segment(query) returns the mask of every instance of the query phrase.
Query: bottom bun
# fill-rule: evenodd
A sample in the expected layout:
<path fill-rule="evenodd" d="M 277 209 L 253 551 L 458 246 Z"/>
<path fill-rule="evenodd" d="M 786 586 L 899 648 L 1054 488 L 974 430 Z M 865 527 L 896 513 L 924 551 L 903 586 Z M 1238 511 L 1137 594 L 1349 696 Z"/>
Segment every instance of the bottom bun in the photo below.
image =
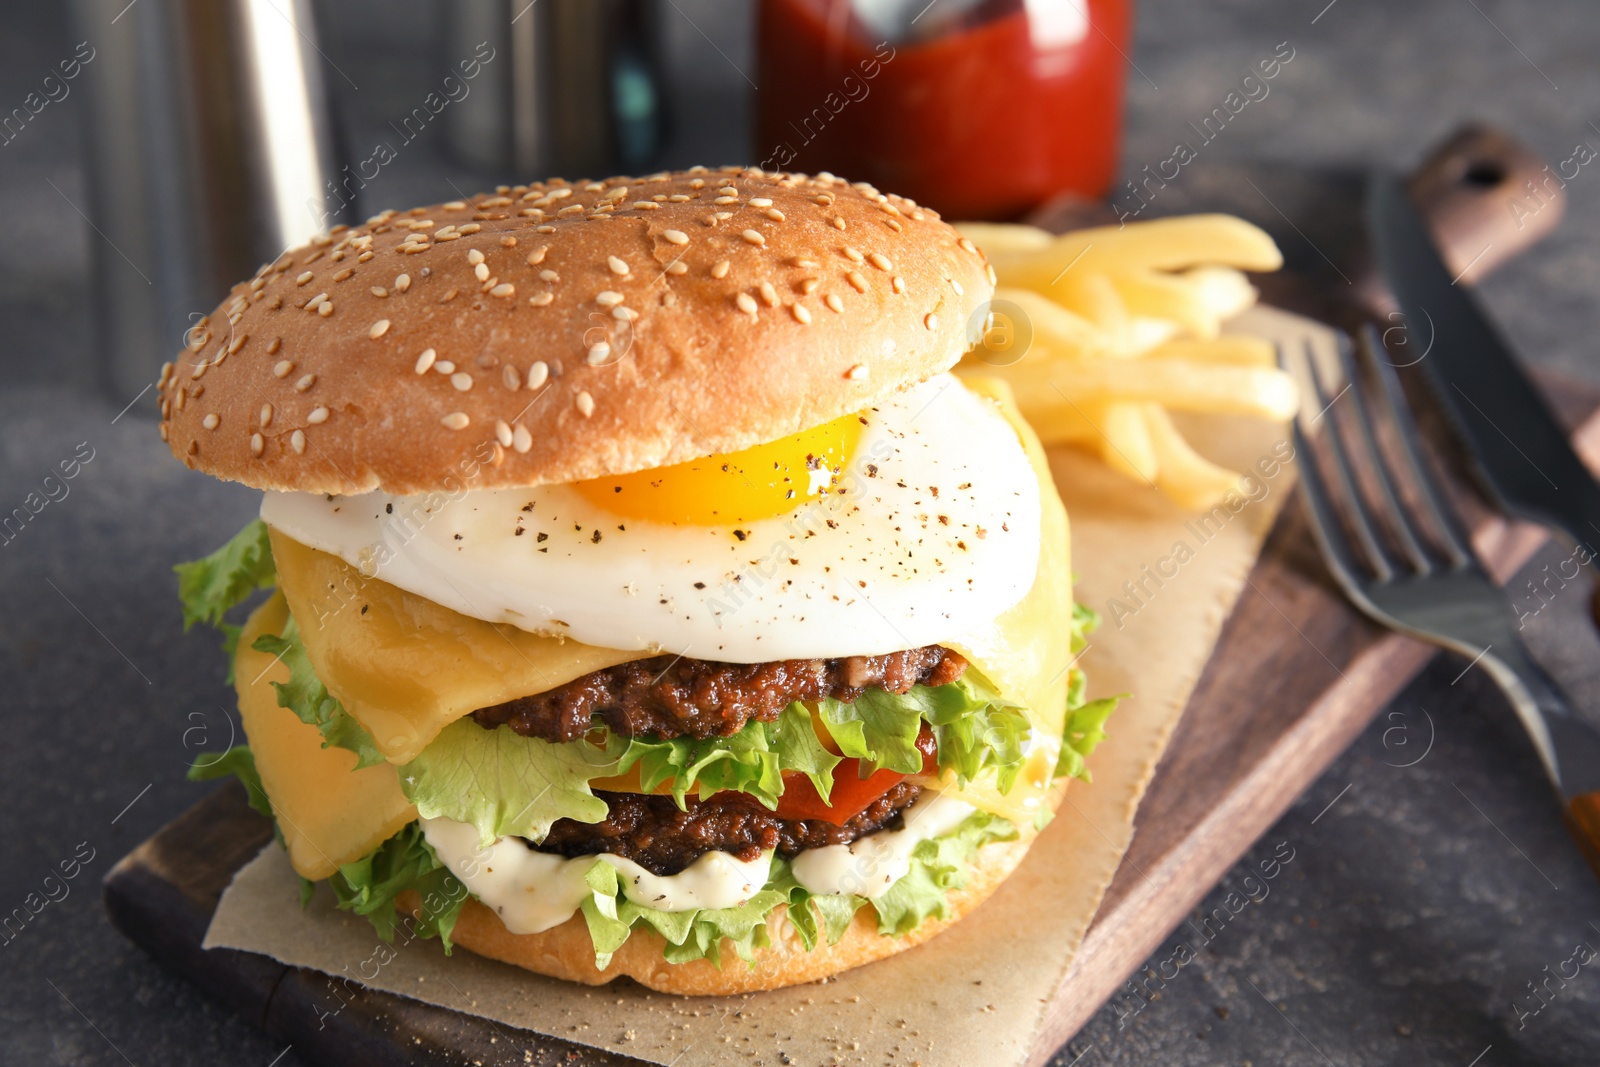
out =
<path fill-rule="evenodd" d="M 875 911 L 863 906 L 838 942 L 829 945 L 824 939 L 808 952 L 786 917 L 787 906 L 776 907 L 766 920 L 770 946 L 756 949 L 753 967 L 725 950 L 721 969 L 705 958 L 675 965 L 664 958 L 665 940 L 653 929 L 635 929 L 604 971 L 596 968 L 594 948 L 582 914 L 539 934 L 511 934 L 493 911 L 471 898 L 462 909 L 452 935 L 454 943 L 477 954 L 555 978 L 600 986 L 626 976 L 656 991 L 684 995 L 717 996 L 769 990 L 815 981 L 900 952 L 928 940 L 977 908 L 1016 869 L 1038 833 L 1027 825 L 1018 840 L 992 843 L 981 848 L 968 867 L 966 886 L 949 892 L 947 917 L 927 919 L 909 933 L 896 937 L 879 934 Z M 418 902 L 414 894 L 406 894 L 399 901 L 401 908 L 415 912 Z M 1051 800 L 1058 807 L 1065 781 L 1054 789 Z"/>

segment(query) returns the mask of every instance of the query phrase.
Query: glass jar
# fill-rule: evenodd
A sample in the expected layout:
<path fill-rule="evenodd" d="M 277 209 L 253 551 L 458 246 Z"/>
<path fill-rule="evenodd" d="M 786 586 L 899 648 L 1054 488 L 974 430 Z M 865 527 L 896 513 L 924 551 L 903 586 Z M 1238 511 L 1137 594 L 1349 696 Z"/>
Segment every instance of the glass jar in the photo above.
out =
<path fill-rule="evenodd" d="M 1061 192 L 1101 198 L 1111 185 L 1117 162 L 1126 55 L 1131 28 L 1132 0 L 762 0 L 758 16 L 758 166 L 815 173 L 824 170 L 915 199 L 954 219 L 1016 218 Z"/>

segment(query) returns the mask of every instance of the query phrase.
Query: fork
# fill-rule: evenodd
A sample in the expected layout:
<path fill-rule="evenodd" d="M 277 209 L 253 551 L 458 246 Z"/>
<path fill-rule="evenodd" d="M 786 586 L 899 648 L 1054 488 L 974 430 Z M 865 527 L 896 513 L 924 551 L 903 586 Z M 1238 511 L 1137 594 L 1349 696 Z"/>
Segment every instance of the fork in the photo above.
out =
<path fill-rule="evenodd" d="M 1342 590 L 1365 614 L 1388 628 L 1440 646 L 1482 664 L 1510 701 L 1535 745 L 1546 772 L 1560 796 L 1567 823 L 1596 874 L 1600 876 L 1600 733 L 1576 716 L 1565 692 L 1537 663 L 1518 634 L 1513 607 L 1473 553 L 1467 531 L 1431 473 L 1411 411 L 1375 328 L 1369 324 L 1360 334 L 1360 355 L 1376 379 L 1377 409 L 1363 395 L 1350 337 L 1338 333 L 1336 349 L 1346 385 L 1333 397 L 1307 340 L 1302 358 L 1318 414 L 1308 419 L 1303 411 L 1292 427 L 1303 497 L 1322 556 Z M 1309 441 L 1314 422 L 1323 421 L 1331 479 L 1325 479 Z M 1375 425 L 1392 426 L 1401 471 L 1379 446 Z M 1346 394 L 1355 433 L 1343 428 L 1331 410 Z M 1402 492 L 1401 469 L 1417 499 L 1412 504 Z M 1365 493 L 1357 484 L 1360 469 L 1372 474 Z M 1289 370 L 1287 353 L 1279 346 L 1279 362 Z M 1367 465 L 1355 465 L 1362 453 Z"/>

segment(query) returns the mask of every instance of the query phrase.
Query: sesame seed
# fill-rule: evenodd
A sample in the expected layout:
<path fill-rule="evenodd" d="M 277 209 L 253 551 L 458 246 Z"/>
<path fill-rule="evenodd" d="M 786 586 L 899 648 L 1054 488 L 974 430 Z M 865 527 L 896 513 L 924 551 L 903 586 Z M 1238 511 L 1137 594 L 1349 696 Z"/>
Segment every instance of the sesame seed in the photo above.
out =
<path fill-rule="evenodd" d="M 987 279 L 991 285 L 997 284 L 997 277 L 992 264 L 986 264 L 985 267 L 986 275 Z"/>
<path fill-rule="evenodd" d="M 317 425 L 326 422 L 330 414 L 329 408 L 324 406 L 318 406 L 307 415 L 306 420 L 308 424 Z"/>
<path fill-rule="evenodd" d="M 518 242 L 516 237 L 507 235 L 501 238 L 500 243 L 502 247 L 515 247 Z"/>
<path fill-rule="evenodd" d="M 635 201 L 631 207 L 641 210 L 659 210 L 659 204 L 648 201 Z"/>
<path fill-rule="evenodd" d="M 264 453 L 264 438 L 259 432 L 252 434 L 250 441 L 250 448 L 252 455 L 259 457 Z"/>
<path fill-rule="evenodd" d="M 327 293 L 319 293 L 308 301 L 304 306 L 308 312 L 315 312 L 322 302 L 327 299 Z"/>
<path fill-rule="evenodd" d="M 539 272 L 539 279 L 546 282 L 559 282 L 559 273 L 551 269 L 546 269 Z"/>
<path fill-rule="evenodd" d="M 556 228 L 552 225 L 546 224 L 537 227 L 535 232 L 543 234 L 552 234 L 556 232 Z"/>
<path fill-rule="evenodd" d="M 669 202 L 678 203 L 686 202 L 692 199 L 690 196 L 683 194 L 676 194 L 669 197 Z"/>
<path fill-rule="evenodd" d="M 468 263 L 472 265 L 479 265 L 484 263 L 484 254 L 478 248 L 468 251 L 467 258 Z"/>
<path fill-rule="evenodd" d="M 747 293 L 742 292 L 736 295 L 735 301 L 740 310 L 753 315 L 757 314 L 758 306 L 753 298 Z"/>
<path fill-rule="evenodd" d="M 621 321 L 632 322 L 638 318 L 638 313 L 632 309 L 625 306 L 616 306 L 612 312 L 613 318 Z"/>
<path fill-rule="evenodd" d="M 466 428 L 470 423 L 469 416 L 462 412 L 456 411 L 443 416 L 440 421 L 447 428 L 458 431 Z"/>
<path fill-rule="evenodd" d="M 868 257 L 868 261 L 876 268 L 883 271 L 887 271 L 892 270 L 892 263 L 887 257 L 880 253 L 874 252 Z"/>
<path fill-rule="evenodd" d="M 976 247 L 971 240 L 965 237 L 961 237 L 958 241 L 958 245 L 964 250 L 970 253 L 977 253 Z"/>
<path fill-rule="evenodd" d="M 263 403 L 260 409 L 258 420 L 260 427 L 263 429 L 270 425 L 274 414 L 274 409 L 270 403 Z"/>
<path fill-rule="evenodd" d="M 502 374 L 503 383 L 508 390 L 514 391 L 521 388 L 521 375 L 515 366 L 508 363 L 503 367 Z"/>
<path fill-rule="evenodd" d="M 848 380 L 857 381 L 867 380 L 869 373 L 869 368 L 864 364 L 855 364 L 846 371 L 845 376 Z"/>
<path fill-rule="evenodd" d="M 774 207 L 767 209 L 765 213 L 768 218 L 780 222 L 785 221 L 785 216 L 782 211 Z"/>
<path fill-rule="evenodd" d="M 896 275 L 892 278 L 891 283 L 892 290 L 897 294 L 901 294 L 905 292 L 906 286 L 904 280 L 901 276 Z"/>
<path fill-rule="evenodd" d="M 585 360 L 590 365 L 597 365 L 604 362 L 611 354 L 611 346 L 606 342 L 598 342 L 588 349 Z"/>
<path fill-rule="evenodd" d="M 531 306 L 538 307 L 543 307 L 552 303 L 554 298 L 553 294 L 549 292 L 545 292 L 536 295 L 529 298 L 528 302 Z"/>
<path fill-rule="evenodd" d="M 495 425 L 495 432 L 496 438 L 503 447 L 511 447 L 513 443 L 513 434 L 511 428 L 503 419 L 498 419 Z"/>
<path fill-rule="evenodd" d="M 437 360 L 432 368 L 439 374 L 447 376 L 455 372 L 455 362 L 445 360 Z"/>
<path fill-rule="evenodd" d="M 396 277 L 393 287 L 398 292 L 406 292 L 409 288 L 412 280 L 408 274 L 402 273 Z"/>
<path fill-rule="evenodd" d="M 595 408 L 595 403 L 589 392 L 585 391 L 580 391 L 575 398 L 575 403 L 578 410 L 585 418 L 592 416 Z"/>
<path fill-rule="evenodd" d="M 353 268 L 347 267 L 334 275 L 332 279 L 336 282 L 341 282 L 353 276 L 354 272 Z"/>
<path fill-rule="evenodd" d="M 458 372 L 451 375 L 449 380 L 454 388 L 458 391 L 470 391 L 473 385 L 473 380 L 470 374 L 463 372 Z"/>
<path fill-rule="evenodd" d="M 527 263 L 531 266 L 537 266 L 543 262 L 548 252 L 548 246 L 542 246 L 530 252 L 526 258 Z"/>
<path fill-rule="evenodd" d="M 173 406 L 174 410 L 181 412 L 186 405 L 187 399 L 187 394 L 181 387 L 176 393 L 173 402 Z"/>
<path fill-rule="evenodd" d="M 958 281 L 952 278 L 953 279 L 949 279 L 951 285 L 954 291 L 959 295 L 964 295 L 964 288 Z"/>
<path fill-rule="evenodd" d="M 373 324 L 369 331 L 369 339 L 376 339 L 380 338 L 385 335 L 390 327 L 390 320 L 384 319 L 380 319 Z"/>
<path fill-rule="evenodd" d="M 896 232 L 902 232 L 903 228 L 901 224 L 896 220 L 892 218 L 884 220 L 889 227 Z"/>
<path fill-rule="evenodd" d="M 747 229 L 741 232 L 741 237 L 748 243 L 758 246 L 765 246 L 765 236 L 752 229 Z"/>
<path fill-rule="evenodd" d="M 713 226 L 719 221 L 723 221 L 732 217 L 732 213 L 727 211 L 720 211 L 715 213 L 710 219 L 706 220 L 706 224 Z"/>
<path fill-rule="evenodd" d="M 502 298 L 513 296 L 515 292 L 515 288 L 513 284 L 509 283 L 500 283 L 489 289 L 490 295 Z"/>
<path fill-rule="evenodd" d="M 860 264 L 864 262 L 865 256 L 858 250 L 850 246 L 846 246 L 840 251 L 849 259 L 854 263 Z"/>
<path fill-rule="evenodd" d="M 836 313 L 843 313 L 843 302 L 837 294 L 830 293 L 825 296 L 824 301 L 827 306 Z"/>
<path fill-rule="evenodd" d="M 776 307 L 779 301 L 777 293 L 771 282 L 762 282 L 759 288 L 759 292 L 764 303 L 771 307 Z"/>
<path fill-rule="evenodd" d="M 662 231 L 662 237 L 669 242 L 678 245 L 684 245 L 688 243 L 689 239 L 688 235 L 682 231 L 674 229 L 670 229 Z"/>
<path fill-rule="evenodd" d="M 296 391 L 302 393 L 306 392 L 313 387 L 317 380 L 317 376 L 313 373 L 304 375 L 296 382 L 294 387 Z"/>
<path fill-rule="evenodd" d="M 820 265 L 817 261 L 802 257 L 791 260 L 791 265 L 798 268 L 807 269 L 815 269 Z"/>
<path fill-rule="evenodd" d="M 314 278 L 314 272 L 307 270 L 296 277 L 295 282 L 296 286 L 302 286 L 306 284 Z"/>
<path fill-rule="evenodd" d="M 334 312 L 334 306 L 331 301 L 325 300 L 317 307 L 317 313 L 322 317 L 328 317 Z"/>
<path fill-rule="evenodd" d="M 202 419 L 202 426 L 208 430 L 215 430 L 220 423 L 220 417 L 215 413 L 209 413 Z"/>
<path fill-rule="evenodd" d="M 267 355 L 273 355 L 277 353 L 281 347 L 282 337 L 276 337 L 267 345 L 266 352 Z"/>
<path fill-rule="evenodd" d="M 808 277 L 801 280 L 797 285 L 798 290 L 804 295 L 808 295 L 816 289 L 820 283 L 819 279 L 815 277 Z"/>
<path fill-rule="evenodd" d="M 512 446 L 519 454 L 525 454 L 531 449 L 532 441 L 531 433 L 523 425 L 519 424 L 513 428 L 513 437 Z"/>
<path fill-rule="evenodd" d="M 293 450 L 296 454 L 303 454 L 306 446 L 306 439 L 303 431 L 297 429 L 292 432 L 290 439 L 290 443 Z"/>
<path fill-rule="evenodd" d="M 233 354 L 239 351 L 247 342 L 249 338 L 248 333 L 241 333 L 230 343 L 227 349 L 227 354 Z"/>
<path fill-rule="evenodd" d="M 285 377 L 293 371 L 295 365 L 292 361 L 286 360 L 281 360 L 274 366 L 273 371 L 274 375 L 280 379 Z"/>
<path fill-rule="evenodd" d="M 812 316 L 808 309 L 799 303 L 791 304 L 791 310 L 794 318 L 799 322 L 803 324 L 810 324 L 812 320 Z"/>
<path fill-rule="evenodd" d="M 856 271 L 851 271 L 847 273 L 846 278 L 850 285 L 859 292 L 866 293 L 868 286 L 865 277 Z"/>
<path fill-rule="evenodd" d="M 415 373 L 419 375 L 424 374 L 434 365 L 436 358 L 436 351 L 432 348 L 428 348 L 421 353 L 415 363 L 414 368 Z"/>
<path fill-rule="evenodd" d="M 730 185 L 718 189 L 719 195 L 726 196 L 732 196 L 737 197 L 738 191 L 736 187 Z"/>
<path fill-rule="evenodd" d="M 757 197 L 750 200 L 749 203 L 752 207 L 764 208 L 772 206 L 772 199 L 763 197 Z"/>
<path fill-rule="evenodd" d="M 583 213 L 587 210 L 583 205 L 575 204 L 561 209 L 557 213 L 558 216 L 570 216 Z"/>
<path fill-rule="evenodd" d="M 473 234 L 481 231 L 481 224 L 474 222 L 458 226 L 458 232 L 462 234 Z M 503 203 L 510 204 L 510 200 L 504 200 Z"/>
<path fill-rule="evenodd" d="M 370 260 L 374 257 L 375 253 L 369 250 L 367 251 L 363 251 L 357 258 L 359 263 L 364 263 Z"/>
<path fill-rule="evenodd" d="M 605 290 L 596 295 L 595 300 L 596 304 L 604 308 L 609 308 L 614 307 L 622 303 L 625 299 L 623 294 L 609 290 Z"/>
<path fill-rule="evenodd" d="M 162 441 L 167 443 L 169 440 L 169 429 L 167 424 L 164 422 L 159 425 L 159 434 Z M 167 414 L 163 411 L 163 419 Z"/>
<path fill-rule="evenodd" d="M 623 260 L 615 255 L 610 255 L 607 260 L 608 267 L 614 274 L 621 275 L 627 275 L 630 271 L 629 265 Z"/>
<path fill-rule="evenodd" d="M 488 264 L 479 261 L 474 270 L 475 277 L 480 281 L 486 281 L 490 274 Z"/>
<path fill-rule="evenodd" d="M 710 275 L 716 279 L 723 279 L 728 273 L 731 265 L 728 260 L 721 260 L 714 265 L 710 270 Z"/>
<path fill-rule="evenodd" d="M 526 387 L 530 390 L 536 390 L 542 387 L 548 379 L 549 373 L 548 365 L 543 361 L 535 361 L 530 367 L 526 377 Z"/>
<path fill-rule="evenodd" d="M 938 316 L 933 313 L 929 313 L 924 320 L 925 327 L 930 331 L 937 330 L 939 323 Z"/>
<path fill-rule="evenodd" d="M 681 275 L 687 273 L 688 269 L 688 265 L 680 260 L 678 260 L 669 264 L 666 269 L 666 272 L 673 275 Z"/>
<path fill-rule="evenodd" d="M 369 291 L 374 297 L 381 298 L 386 298 L 388 295 L 388 291 L 386 288 L 379 286 L 372 286 Z"/>

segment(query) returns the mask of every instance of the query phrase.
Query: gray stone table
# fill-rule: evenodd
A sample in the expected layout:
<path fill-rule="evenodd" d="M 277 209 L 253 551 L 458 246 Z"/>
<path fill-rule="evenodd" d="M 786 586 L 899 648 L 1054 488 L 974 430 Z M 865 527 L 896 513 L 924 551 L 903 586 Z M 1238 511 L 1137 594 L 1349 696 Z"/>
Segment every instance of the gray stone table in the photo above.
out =
<path fill-rule="evenodd" d="M 10 912 L 65 862 L 77 877 L 49 885 L 55 899 L 0 951 L 0 1064 L 299 1064 L 299 1058 L 162 970 L 108 926 L 97 882 L 120 855 L 196 799 L 181 775 L 194 747 L 226 741 L 229 704 L 213 636 L 180 633 L 169 564 L 207 550 L 251 516 L 254 494 L 185 471 L 167 457 L 139 411 L 117 418 L 128 398 L 95 395 L 88 267 L 97 237 L 75 211 L 86 202 L 77 100 L 68 97 L 0 149 L 0 360 L 0 511 L 21 502 L 61 460 L 79 457 L 79 474 L 0 555 L 0 912 Z M 1600 978 L 1591 966 L 1538 1002 L 1528 991 L 1585 941 L 1600 948 L 1600 888 L 1569 847 L 1531 749 L 1483 673 L 1442 657 L 1398 699 L 1256 847 L 1288 841 L 1297 852 L 1289 874 L 1139 1012 L 1107 1006 L 1059 1056 L 1058 1064 L 1580 1066 L 1600 1062 Z M 1323 173 L 1413 163 L 1424 145 L 1467 117 L 1486 118 L 1520 133 L 1554 164 L 1583 142 L 1600 147 L 1600 16 L 1591 0 L 1311 0 L 1151 1 L 1141 5 L 1129 90 L 1125 172 L 1155 163 L 1260 60 L 1286 41 L 1295 56 L 1264 98 L 1249 105 L 1168 188 L 1152 212 L 1224 205 L 1274 227 L 1293 256 L 1296 231 L 1315 235 L 1335 217 L 1315 202 L 1255 202 L 1234 176 Z M 1487 303 L 1531 361 L 1598 383 L 1600 175 L 1585 168 L 1569 186 L 1570 214 L 1557 235 L 1486 283 Z M 754 159 L 742 123 L 749 113 L 749 8 L 729 0 L 679 0 L 661 5 L 672 56 L 677 130 L 668 163 Z M 339 100 L 350 145 L 370 143 L 443 73 L 436 4 L 347 0 L 329 13 L 326 51 L 359 87 Z M 79 39 L 55 5 L 8 4 L 0 15 L 0 110 L 9 111 Z M 1537 653 L 1594 710 L 1600 646 L 1584 617 L 1593 577 L 1585 573 L 1529 622 Z M 375 182 L 363 210 L 437 200 L 492 180 L 449 161 L 431 132 Z M 1401 749 L 1383 731 L 1399 722 L 1420 747 Z M 1242 867 L 1201 905 L 1216 906 Z M 1534 567 L 1564 558 L 1554 547 Z"/>

